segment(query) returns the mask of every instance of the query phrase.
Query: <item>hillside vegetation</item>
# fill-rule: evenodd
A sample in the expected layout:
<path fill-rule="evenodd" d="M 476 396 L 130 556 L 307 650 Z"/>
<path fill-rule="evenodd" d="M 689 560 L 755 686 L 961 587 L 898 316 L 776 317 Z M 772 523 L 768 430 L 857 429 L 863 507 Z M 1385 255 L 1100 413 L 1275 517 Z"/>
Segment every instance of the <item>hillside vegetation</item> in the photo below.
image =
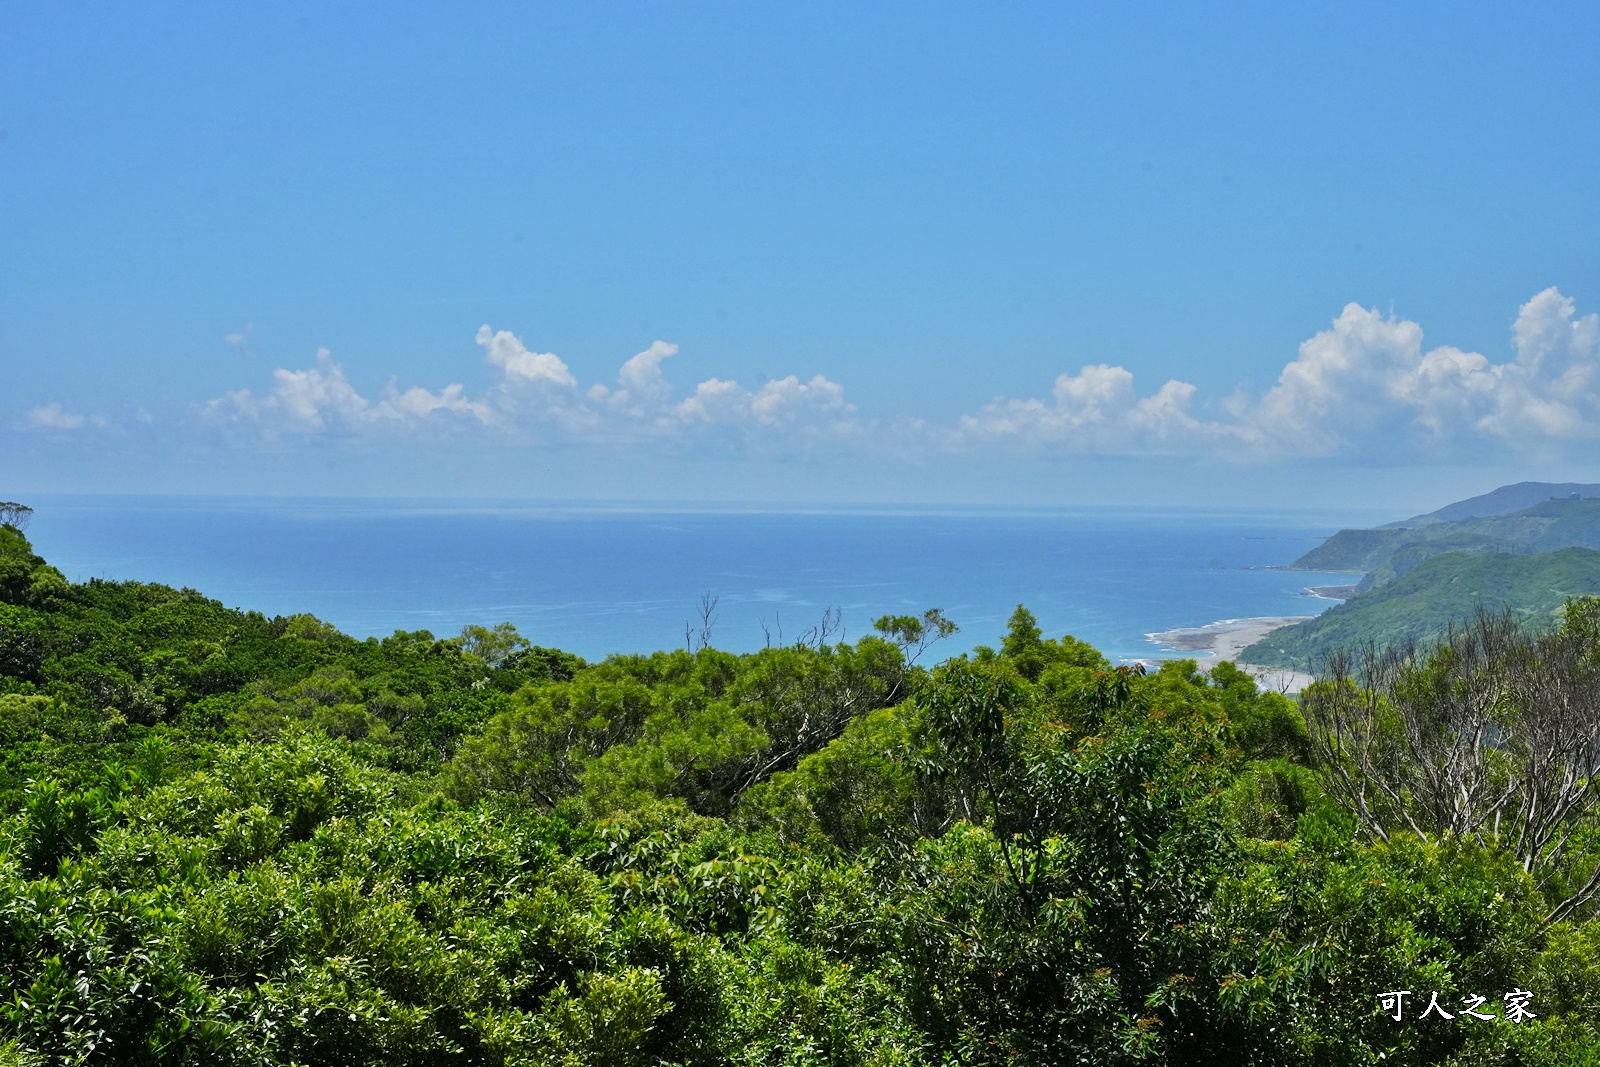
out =
<path fill-rule="evenodd" d="M 118 580 L 70 584 L 6 524 L 0 547 L 0 1063 L 234 1065 L 749 1065 L 924 1067 L 1001 1064 L 1593 1064 L 1600 1055 L 1600 929 L 1583 889 L 1600 866 L 1594 797 L 1573 767 L 1600 748 L 1554 749 L 1498 801 L 1543 818 L 1542 797 L 1561 801 L 1530 856 L 1457 819 L 1349 802 L 1361 769 L 1327 753 L 1380 751 L 1387 783 L 1429 771 L 1432 754 L 1339 741 L 1390 727 L 1358 700 L 1323 701 L 1309 727 L 1298 706 L 1230 665 L 1116 668 L 1072 637 L 1047 638 L 1019 606 L 1000 645 L 929 665 L 952 624 L 936 611 L 886 618 L 854 644 L 805 643 L 738 656 L 709 647 L 594 662 L 526 644 L 509 625 L 356 640 L 308 614 L 274 618 L 228 608 L 194 591 Z M 1538 683 L 1471 706 L 1502 717 L 1473 727 L 1514 755 L 1554 693 L 1570 709 L 1600 657 L 1600 608 L 1571 608 L 1543 673 L 1484 672 Z M 1488 1021 L 1420 1017 L 1430 991 L 1453 1010 L 1474 994 Z M 1445 668 L 1421 661 L 1399 674 L 1394 708 L 1429 689 L 1411 680 Z M 1396 1023 L 1378 995 L 1415 990 Z M 1517 663 L 1544 662 L 1546 647 L 1511 643 Z"/>
<path fill-rule="evenodd" d="M 1400 523 L 1374 529 L 1343 529 L 1290 565 L 1299 569 L 1360 572 L 1364 575 L 1351 598 L 1308 621 L 1277 630 L 1240 652 L 1240 661 L 1254 665 L 1314 672 L 1340 648 L 1438 641 L 1451 624 L 1470 619 L 1479 608 L 1508 609 L 1531 625 L 1545 625 L 1559 612 L 1567 597 L 1600 592 L 1600 498 L 1585 494 L 1598 487 L 1578 484 L 1519 483 Z M 1527 499 L 1546 496 L 1525 507 Z"/>
<path fill-rule="evenodd" d="M 1573 547 L 1600 549 L 1600 498 L 1550 499 L 1508 514 L 1486 516 L 1405 528 L 1384 528 L 1365 530 L 1342 530 L 1291 564 L 1294 568 L 1321 571 L 1352 571 L 1365 573 L 1362 589 L 1384 584 L 1435 556 L 1450 553 L 1535 554 Z"/>
<path fill-rule="evenodd" d="M 1424 645 L 1441 639 L 1450 625 L 1469 621 L 1481 608 L 1494 612 L 1506 610 L 1533 629 L 1545 629 L 1557 623 L 1568 598 L 1600 595 L 1600 551 L 1573 547 L 1556 552 L 1526 555 L 1451 553 L 1433 556 L 1383 585 L 1362 592 L 1307 621 L 1275 630 L 1239 654 L 1246 663 L 1316 672 L 1339 649 L 1410 643 Z"/>

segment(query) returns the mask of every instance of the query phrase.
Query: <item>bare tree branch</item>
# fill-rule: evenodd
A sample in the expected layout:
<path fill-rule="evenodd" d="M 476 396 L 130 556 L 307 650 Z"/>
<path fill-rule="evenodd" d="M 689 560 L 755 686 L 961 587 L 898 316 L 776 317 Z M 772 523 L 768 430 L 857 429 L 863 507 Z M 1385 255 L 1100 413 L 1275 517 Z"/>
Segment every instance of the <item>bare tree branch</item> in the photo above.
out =
<path fill-rule="evenodd" d="M 19 531 L 26 530 L 33 513 L 33 509 L 26 505 L 12 501 L 0 501 L 0 525 L 9 525 Z"/>
<path fill-rule="evenodd" d="M 700 618 L 699 639 L 701 649 L 709 647 L 713 628 L 718 616 L 716 611 L 720 598 L 707 591 L 701 595 L 699 611 Z"/>
<path fill-rule="evenodd" d="M 1525 633 L 1510 614 L 1481 611 L 1465 626 L 1453 627 L 1437 648 L 1424 657 L 1411 647 L 1364 650 L 1331 658 L 1320 681 L 1301 700 L 1331 793 L 1379 840 L 1402 828 L 1428 841 L 1468 836 L 1509 850 L 1543 887 L 1570 875 L 1572 841 L 1600 800 L 1600 639 L 1600 609 L 1593 601 L 1569 603 L 1566 626 L 1544 634 Z M 1569 915 L 1600 895 L 1599 864 L 1549 912 L 1547 923 Z"/>

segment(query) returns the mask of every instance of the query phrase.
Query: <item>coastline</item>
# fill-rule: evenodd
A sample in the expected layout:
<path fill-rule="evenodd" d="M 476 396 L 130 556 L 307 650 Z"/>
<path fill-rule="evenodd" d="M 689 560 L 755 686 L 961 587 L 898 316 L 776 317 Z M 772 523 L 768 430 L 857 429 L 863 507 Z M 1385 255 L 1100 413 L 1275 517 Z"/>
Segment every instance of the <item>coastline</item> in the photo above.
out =
<path fill-rule="evenodd" d="M 1178 628 L 1145 634 L 1146 639 L 1154 644 L 1175 650 L 1200 662 L 1202 669 L 1223 661 L 1233 661 L 1241 669 L 1255 677 L 1262 688 L 1287 694 L 1298 692 L 1314 682 L 1314 676 L 1304 672 L 1239 663 L 1236 658 L 1242 650 L 1277 629 L 1317 617 L 1308 616 L 1274 616 L 1220 620 L 1203 626 Z"/>

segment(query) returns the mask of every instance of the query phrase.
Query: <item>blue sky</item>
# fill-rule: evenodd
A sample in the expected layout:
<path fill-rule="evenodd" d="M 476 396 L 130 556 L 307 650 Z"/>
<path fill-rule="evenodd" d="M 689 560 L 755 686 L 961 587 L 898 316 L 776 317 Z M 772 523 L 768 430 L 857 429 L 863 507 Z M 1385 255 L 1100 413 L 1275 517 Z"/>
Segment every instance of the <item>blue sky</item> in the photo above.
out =
<path fill-rule="evenodd" d="M 1600 12 L 1592 5 L 932 5 L 568 4 L 191 6 L 8 4 L 0 30 L 0 497 L 41 491 L 355 494 L 556 498 L 1056 504 L 1083 502 L 1437 504 L 1522 477 L 1600 481 L 1600 195 Z"/>

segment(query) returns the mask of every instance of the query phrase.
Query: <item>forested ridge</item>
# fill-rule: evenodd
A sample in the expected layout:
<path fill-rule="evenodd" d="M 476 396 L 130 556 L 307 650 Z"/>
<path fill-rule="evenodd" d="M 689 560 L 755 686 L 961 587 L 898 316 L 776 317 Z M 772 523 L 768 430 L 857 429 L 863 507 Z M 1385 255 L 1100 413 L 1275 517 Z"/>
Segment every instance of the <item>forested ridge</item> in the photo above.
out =
<path fill-rule="evenodd" d="M 1341 530 L 1320 545 L 1298 558 L 1291 566 L 1297 569 L 1364 572 L 1361 591 L 1388 583 L 1427 560 L 1448 553 L 1532 554 L 1553 552 L 1568 548 L 1600 549 L 1600 498 L 1573 498 L 1549 499 L 1511 513 L 1434 522 L 1424 525 Z"/>
<path fill-rule="evenodd" d="M 1314 671 L 1342 649 L 1359 648 L 1366 644 L 1430 643 L 1442 637 L 1452 623 L 1471 618 L 1479 607 L 1513 612 L 1531 629 L 1547 628 L 1560 623 L 1566 602 L 1575 597 L 1600 595 L 1600 550 L 1569 548 L 1528 555 L 1455 552 L 1432 556 L 1402 574 L 1302 622 L 1275 630 L 1241 652 L 1240 660 L 1253 664 Z"/>
<path fill-rule="evenodd" d="M 1339 651 L 1369 643 L 1392 644 L 1436 642 L 1453 622 L 1468 618 L 1480 608 L 1512 611 L 1533 628 L 1555 625 L 1568 598 L 1600 594 L 1600 499 L 1594 498 L 1595 485 L 1522 483 L 1444 507 L 1436 512 L 1378 528 L 1341 530 L 1291 564 L 1291 568 L 1364 573 L 1351 598 L 1315 617 L 1274 631 L 1241 652 L 1241 662 L 1313 672 Z"/>
<path fill-rule="evenodd" d="M 1600 927 L 1592 921 L 1600 844 L 1588 774 L 1599 757 L 1600 607 L 1574 600 L 1559 630 L 1534 637 L 1486 616 L 1432 653 L 1344 660 L 1298 704 L 1224 663 L 1206 675 L 1185 659 L 1151 672 L 1116 666 L 1072 637 L 1046 638 L 1020 606 L 1000 646 L 943 659 L 954 626 L 937 611 L 880 619 L 875 634 L 845 645 L 823 637 L 737 656 L 711 647 L 591 662 L 525 643 L 509 625 L 357 640 L 308 615 L 275 618 L 227 608 L 197 592 L 127 581 L 70 582 L 36 554 L 14 520 L 0 537 L 0 1063 L 187 1064 L 1589 1064 L 1600 1062 Z M 1410 990 L 1397 1022 L 1379 995 Z M 1420 1016 L 1431 992 L 1454 1018 Z M 1531 993 L 1519 1022 L 1506 997 Z M 1491 1019 L 1461 1014 L 1473 994 Z"/>

